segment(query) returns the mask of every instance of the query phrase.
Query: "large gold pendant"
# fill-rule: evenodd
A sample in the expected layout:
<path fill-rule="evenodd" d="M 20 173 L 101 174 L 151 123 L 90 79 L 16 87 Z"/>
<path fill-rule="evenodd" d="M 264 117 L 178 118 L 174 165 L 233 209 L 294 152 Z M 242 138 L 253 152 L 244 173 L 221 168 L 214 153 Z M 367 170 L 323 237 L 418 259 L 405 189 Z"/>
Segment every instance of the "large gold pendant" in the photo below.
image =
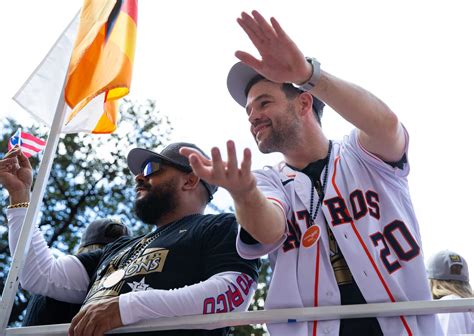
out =
<path fill-rule="evenodd" d="M 103 283 L 103 287 L 108 288 L 110 288 L 114 286 L 118 283 L 124 278 L 125 274 L 125 270 L 123 269 L 118 269 L 112 273 L 105 279 Z"/>

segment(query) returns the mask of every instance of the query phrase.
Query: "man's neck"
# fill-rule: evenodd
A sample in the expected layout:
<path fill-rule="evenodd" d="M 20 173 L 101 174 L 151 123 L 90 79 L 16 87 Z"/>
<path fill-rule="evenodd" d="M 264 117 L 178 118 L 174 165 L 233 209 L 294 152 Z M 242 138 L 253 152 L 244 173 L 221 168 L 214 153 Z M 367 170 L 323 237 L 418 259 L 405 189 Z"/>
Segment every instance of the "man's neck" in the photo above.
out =
<path fill-rule="evenodd" d="M 198 209 L 187 209 L 186 211 L 180 210 L 182 211 L 175 211 L 171 213 L 165 214 L 160 218 L 156 224 L 157 227 L 159 228 L 179 220 L 190 215 L 197 214 L 202 214 L 203 212 Z"/>
<path fill-rule="evenodd" d="M 289 165 L 298 169 L 303 169 L 311 163 L 318 160 L 323 159 L 327 156 L 329 146 L 329 142 L 322 132 L 312 133 L 308 136 L 303 139 L 298 145 L 293 148 L 287 150 L 283 153 L 285 161 Z"/>

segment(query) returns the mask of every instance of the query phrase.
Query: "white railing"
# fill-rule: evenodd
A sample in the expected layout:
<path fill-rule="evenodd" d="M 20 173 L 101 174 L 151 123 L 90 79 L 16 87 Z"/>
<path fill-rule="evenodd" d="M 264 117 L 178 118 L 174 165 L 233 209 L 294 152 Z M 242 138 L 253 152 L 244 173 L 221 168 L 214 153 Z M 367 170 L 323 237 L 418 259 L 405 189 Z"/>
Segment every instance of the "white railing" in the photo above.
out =
<path fill-rule="evenodd" d="M 296 308 L 265 310 L 246 312 L 185 316 L 145 321 L 132 325 L 115 329 L 108 334 L 119 334 L 127 332 L 139 332 L 178 329 L 212 329 L 227 326 L 270 323 L 290 323 L 307 321 L 372 317 L 382 317 L 406 315 L 422 315 L 429 314 L 474 311 L 474 298 L 466 299 L 385 303 L 338 306 L 332 306 L 305 308 Z M 69 324 L 17 328 L 10 328 L 6 330 L 6 335 L 67 335 Z"/>

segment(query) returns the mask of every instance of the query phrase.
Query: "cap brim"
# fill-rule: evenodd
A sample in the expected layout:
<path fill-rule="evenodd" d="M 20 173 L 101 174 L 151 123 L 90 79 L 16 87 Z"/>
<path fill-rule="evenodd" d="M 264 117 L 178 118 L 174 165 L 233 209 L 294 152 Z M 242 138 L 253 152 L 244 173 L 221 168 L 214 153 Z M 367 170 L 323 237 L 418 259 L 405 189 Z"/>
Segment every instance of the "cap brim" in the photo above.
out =
<path fill-rule="evenodd" d="M 237 103 L 243 107 L 247 106 L 246 105 L 247 99 L 245 92 L 248 84 L 255 76 L 259 75 L 255 70 L 242 62 L 237 62 L 230 70 L 227 79 L 227 85 L 229 92 L 233 98 Z"/>
<path fill-rule="evenodd" d="M 130 170 L 135 176 L 141 173 L 143 168 L 144 164 L 152 159 L 156 159 L 164 161 L 176 166 L 180 167 L 185 170 L 189 170 L 189 168 L 184 166 L 178 162 L 175 162 L 164 156 L 153 151 L 141 148 L 133 148 L 129 153 L 127 157 L 127 163 Z"/>

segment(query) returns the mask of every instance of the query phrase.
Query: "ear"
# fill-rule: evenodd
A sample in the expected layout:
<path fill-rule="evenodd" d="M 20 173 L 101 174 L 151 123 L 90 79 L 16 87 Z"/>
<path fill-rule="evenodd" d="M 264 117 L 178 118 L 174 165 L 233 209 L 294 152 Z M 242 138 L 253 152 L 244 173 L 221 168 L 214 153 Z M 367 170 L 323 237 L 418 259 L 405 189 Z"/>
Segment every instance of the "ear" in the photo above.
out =
<path fill-rule="evenodd" d="M 312 115 L 313 113 L 313 105 L 312 107 L 313 101 L 313 96 L 308 92 L 303 92 L 298 96 L 299 106 L 299 114 L 302 116 L 308 115 Z"/>
<path fill-rule="evenodd" d="M 183 186 L 183 190 L 191 190 L 195 189 L 199 186 L 200 178 L 197 176 L 192 172 L 186 175 L 185 176 L 185 182 Z"/>

